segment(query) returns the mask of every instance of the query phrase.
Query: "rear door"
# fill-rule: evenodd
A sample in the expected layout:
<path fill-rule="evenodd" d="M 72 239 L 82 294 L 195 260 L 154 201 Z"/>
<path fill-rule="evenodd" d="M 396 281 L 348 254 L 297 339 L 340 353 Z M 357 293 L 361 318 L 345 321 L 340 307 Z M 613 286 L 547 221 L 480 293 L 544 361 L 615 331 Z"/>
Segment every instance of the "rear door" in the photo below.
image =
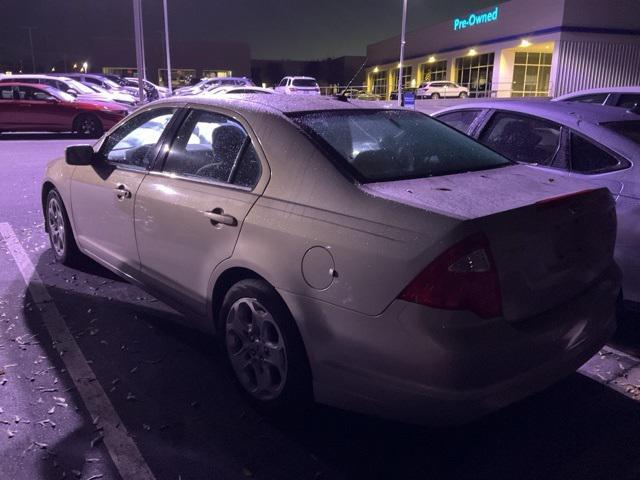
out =
<path fill-rule="evenodd" d="M 264 188 L 268 177 L 266 161 L 260 159 L 256 141 L 244 120 L 231 114 L 210 110 L 193 109 L 187 116 L 180 127 L 165 157 L 143 181 L 136 198 L 135 215 L 135 229 L 142 270 L 146 282 L 172 296 L 178 301 L 204 314 L 209 293 L 211 275 L 217 265 L 232 255 L 244 219 Z"/>
<path fill-rule="evenodd" d="M 79 244 L 86 252 L 125 274 L 134 275 L 139 271 L 139 259 L 134 232 L 134 202 L 136 193 L 158 151 L 160 139 L 177 109 L 170 107 L 162 107 L 143 111 L 129 119 L 102 142 L 98 152 L 102 160 L 90 166 L 79 166 L 75 168 L 71 183 L 71 202 L 76 238 Z"/>

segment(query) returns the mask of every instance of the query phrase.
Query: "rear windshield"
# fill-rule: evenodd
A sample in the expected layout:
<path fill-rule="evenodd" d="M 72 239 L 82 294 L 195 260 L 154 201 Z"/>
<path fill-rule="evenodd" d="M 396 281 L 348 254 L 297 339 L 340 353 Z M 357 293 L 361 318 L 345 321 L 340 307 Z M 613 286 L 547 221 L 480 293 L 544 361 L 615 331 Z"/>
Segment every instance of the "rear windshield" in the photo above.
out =
<path fill-rule="evenodd" d="M 361 182 L 385 181 L 446 175 L 461 172 L 494 168 L 513 164 L 509 160 L 453 129 L 421 113 L 395 110 L 341 110 L 292 114 L 290 118 L 314 138 Z"/>
<path fill-rule="evenodd" d="M 605 126 L 640 145 L 640 121 L 627 121 L 623 122 L 616 122 L 606 123 Z"/>
<path fill-rule="evenodd" d="M 301 87 L 311 87 L 315 88 L 319 86 L 318 85 L 316 81 L 312 79 L 294 79 L 292 83 L 294 85 L 292 86 Z"/>

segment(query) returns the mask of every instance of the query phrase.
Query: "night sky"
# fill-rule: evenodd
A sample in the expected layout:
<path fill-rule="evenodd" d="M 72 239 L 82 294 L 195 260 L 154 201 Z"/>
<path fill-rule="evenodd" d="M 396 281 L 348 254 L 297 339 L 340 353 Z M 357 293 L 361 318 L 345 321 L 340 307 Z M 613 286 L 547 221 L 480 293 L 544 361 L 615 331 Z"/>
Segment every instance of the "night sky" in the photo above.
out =
<path fill-rule="evenodd" d="M 170 28 L 173 37 L 191 40 L 205 39 L 214 40 L 243 41 L 250 43 L 253 59 L 316 59 L 346 55 L 364 55 L 368 44 L 400 33 L 402 0 L 224 0 L 169 0 Z M 72 45 L 87 36 L 114 37 L 132 37 L 132 2 L 128 0 L 0 0 L 0 64 L 4 55 L 21 51 L 28 55 L 28 31 L 17 27 L 28 25 L 37 27 L 33 32 L 36 55 L 39 51 L 62 52 L 69 51 Z M 498 0 L 408 0 L 408 30 L 432 24 L 494 4 Z M 160 38 L 162 25 L 162 0 L 143 0 L 146 38 Z"/>

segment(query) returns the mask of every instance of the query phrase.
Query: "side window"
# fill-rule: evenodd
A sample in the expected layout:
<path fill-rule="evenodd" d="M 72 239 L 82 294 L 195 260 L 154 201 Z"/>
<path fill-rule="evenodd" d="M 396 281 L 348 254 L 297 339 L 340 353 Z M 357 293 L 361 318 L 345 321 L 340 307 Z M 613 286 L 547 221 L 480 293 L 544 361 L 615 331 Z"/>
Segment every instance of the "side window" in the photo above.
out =
<path fill-rule="evenodd" d="M 470 110 L 460 110 L 443 114 L 436 117 L 437 118 L 450 126 L 466 134 L 474 120 L 478 117 L 482 110 Z"/>
<path fill-rule="evenodd" d="M 14 100 L 14 94 L 13 87 L 11 86 L 1 86 L 0 89 L 0 100 Z"/>
<path fill-rule="evenodd" d="M 19 87 L 18 88 L 18 99 L 20 100 L 24 100 L 28 101 L 35 100 L 34 96 L 37 89 L 33 87 L 29 87 L 21 86 Z"/>
<path fill-rule="evenodd" d="M 601 173 L 618 169 L 622 166 L 619 160 L 596 145 L 577 134 L 571 133 L 571 167 L 572 171 L 585 174 L 590 174 Z"/>
<path fill-rule="evenodd" d="M 47 92 L 42 90 L 35 89 L 32 93 L 32 100 L 43 101 L 54 99 L 54 97 Z"/>
<path fill-rule="evenodd" d="M 157 108 L 140 114 L 130 119 L 106 139 L 99 152 L 110 162 L 117 165 L 125 165 L 144 168 L 148 168 L 155 154 L 155 148 L 164 130 L 175 112 L 175 108 Z"/>
<path fill-rule="evenodd" d="M 181 127 L 174 141 L 165 163 L 163 171 L 184 176 L 235 184 L 245 187 L 253 187 L 258 181 L 260 174 L 260 163 L 249 137 L 241 125 L 232 119 L 223 115 L 211 112 L 194 110 L 189 115 Z"/>
<path fill-rule="evenodd" d="M 608 93 L 602 93 L 598 94 L 590 94 L 573 97 L 568 99 L 567 101 L 576 102 L 586 103 L 603 104 L 608 97 Z"/>
<path fill-rule="evenodd" d="M 483 131 L 479 139 L 481 143 L 495 150 L 513 161 L 550 165 L 554 158 L 559 146 L 561 135 L 561 127 L 554 123 L 541 119 L 513 113 L 500 112 L 494 114 L 488 125 Z"/>
<path fill-rule="evenodd" d="M 618 107 L 628 108 L 632 108 L 635 104 L 640 104 L 640 93 L 628 93 L 624 94 L 620 94 L 617 104 Z"/>

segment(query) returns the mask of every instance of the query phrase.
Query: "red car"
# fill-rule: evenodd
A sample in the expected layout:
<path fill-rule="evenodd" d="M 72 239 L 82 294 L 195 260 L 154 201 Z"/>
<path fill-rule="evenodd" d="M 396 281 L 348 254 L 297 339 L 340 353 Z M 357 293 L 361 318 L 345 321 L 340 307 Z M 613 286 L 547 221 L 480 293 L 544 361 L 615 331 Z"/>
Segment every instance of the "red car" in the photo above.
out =
<path fill-rule="evenodd" d="M 0 83 L 0 132 L 76 132 L 88 137 L 98 137 L 106 130 L 110 128 L 128 114 L 128 110 L 121 105 L 113 103 L 79 101 L 70 95 L 47 85 L 19 83 Z"/>

